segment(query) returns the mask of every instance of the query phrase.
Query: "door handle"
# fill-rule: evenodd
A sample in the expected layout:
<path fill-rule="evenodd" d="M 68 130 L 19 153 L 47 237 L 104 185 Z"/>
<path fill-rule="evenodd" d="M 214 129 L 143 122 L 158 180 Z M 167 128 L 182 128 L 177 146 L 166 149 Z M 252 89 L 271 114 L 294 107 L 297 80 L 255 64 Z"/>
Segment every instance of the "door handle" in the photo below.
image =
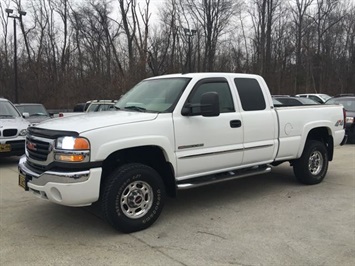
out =
<path fill-rule="evenodd" d="M 241 120 L 233 120 L 229 122 L 231 123 L 230 124 L 231 128 L 236 128 L 241 127 L 242 123 L 241 124 Z"/>

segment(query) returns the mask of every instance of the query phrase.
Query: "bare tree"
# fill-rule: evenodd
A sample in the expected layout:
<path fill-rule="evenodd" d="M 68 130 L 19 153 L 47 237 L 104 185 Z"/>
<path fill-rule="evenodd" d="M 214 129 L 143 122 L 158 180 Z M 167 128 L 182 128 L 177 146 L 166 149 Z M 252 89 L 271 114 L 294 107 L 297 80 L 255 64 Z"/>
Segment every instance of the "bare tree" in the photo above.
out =
<path fill-rule="evenodd" d="M 137 25 L 136 4 L 136 0 L 118 0 L 120 13 L 122 21 L 123 29 L 125 33 L 128 53 L 128 66 L 129 72 L 133 73 L 134 69 L 135 61 L 134 42 L 136 37 Z"/>
<path fill-rule="evenodd" d="M 189 0 L 181 0 L 181 4 L 186 7 L 187 10 L 191 15 L 198 23 L 201 27 L 203 31 L 204 37 L 205 52 L 204 57 L 204 71 L 213 71 L 214 65 L 214 61 L 217 48 L 218 41 L 223 32 L 228 26 L 230 22 L 233 15 L 237 13 L 238 1 L 228 0 L 201 0 L 197 1 Z"/>
<path fill-rule="evenodd" d="M 272 70 L 271 71 L 272 62 L 271 64 L 272 56 L 272 35 L 273 27 L 275 20 L 275 11 L 279 4 L 279 0 L 254 0 L 254 4 L 256 8 L 256 13 L 253 18 L 255 37 L 254 43 L 256 44 L 257 59 L 256 63 L 258 67 L 258 71 L 257 72 L 264 76 L 267 79 L 269 79 L 269 74 Z M 253 14 L 252 12 L 249 13 Z"/>
<path fill-rule="evenodd" d="M 314 57 L 313 68 L 312 75 L 313 73 L 314 89 L 316 92 L 320 92 L 322 87 L 321 85 L 322 79 L 327 77 L 326 69 L 324 65 L 324 54 L 328 44 L 329 40 L 325 40 L 327 34 L 331 28 L 342 20 L 343 16 L 335 16 L 334 13 L 339 3 L 338 0 L 316 0 L 316 10 L 315 15 L 311 17 L 315 25 L 316 31 L 317 44 L 316 49 L 316 53 Z"/>
<path fill-rule="evenodd" d="M 9 61 L 10 56 L 8 48 L 8 20 L 6 15 L 4 11 L 9 5 L 9 1 L 5 2 L 0 2 L 0 17 L 2 29 L 3 29 L 0 44 L 0 95 L 4 95 L 8 94 L 8 88 L 10 87 L 8 84 L 8 78 L 10 70 L 10 66 Z"/>
<path fill-rule="evenodd" d="M 295 48 L 296 50 L 296 71 L 294 87 L 294 92 L 296 93 L 299 89 L 301 82 L 302 78 L 303 78 L 301 73 L 302 67 L 302 59 L 301 55 L 302 45 L 302 39 L 304 35 L 305 35 L 309 25 L 304 24 L 305 18 L 308 10 L 314 0 L 295 0 L 295 6 L 291 6 L 291 9 L 293 18 L 294 26 L 295 24 L 296 42 Z"/>

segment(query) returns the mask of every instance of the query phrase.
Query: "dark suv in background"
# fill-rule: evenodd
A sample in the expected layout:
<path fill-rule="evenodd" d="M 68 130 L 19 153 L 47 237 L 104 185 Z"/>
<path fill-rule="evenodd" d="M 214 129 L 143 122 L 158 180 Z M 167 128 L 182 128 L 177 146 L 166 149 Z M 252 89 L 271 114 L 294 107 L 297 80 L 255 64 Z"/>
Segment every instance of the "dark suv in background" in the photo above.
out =
<path fill-rule="evenodd" d="M 346 113 L 346 133 L 348 136 L 348 143 L 350 143 L 355 144 L 355 94 L 350 94 L 343 96 L 344 95 L 338 96 L 336 96 L 328 100 L 325 104 L 339 104 L 343 105 L 344 108 Z"/>

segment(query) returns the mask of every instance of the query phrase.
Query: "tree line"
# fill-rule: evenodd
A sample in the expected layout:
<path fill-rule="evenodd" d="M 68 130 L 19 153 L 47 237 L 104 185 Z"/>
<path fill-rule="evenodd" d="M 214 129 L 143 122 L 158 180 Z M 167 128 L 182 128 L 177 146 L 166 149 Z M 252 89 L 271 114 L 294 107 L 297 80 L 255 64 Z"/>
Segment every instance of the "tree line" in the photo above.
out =
<path fill-rule="evenodd" d="M 355 6 L 353 0 L 164 0 L 157 8 L 151 0 L 94 0 L 86 1 L 64 0 L 28 0 L 25 4 L 18 0 L 5 0 L 0 3 L 0 17 L 2 32 L 0 36 L 0 95 L 16 102 L 41 102 L 48 108 L 72 108 L 76 103 L 94 99 L 117 99 L 136 83 L 147 77 L 171 73 L 200 72 L 235 72 L 260 74 L 266 79 L 272 94 L 323 93 L 333 95 L 355 91 Z M 18 10 L 26 10 L 27 14 L 17 19 L 17 65 L 18 81 L 17 92 L 14 81 L 15 65 L 13 21 L 4 10 L 9 7 Z"/>

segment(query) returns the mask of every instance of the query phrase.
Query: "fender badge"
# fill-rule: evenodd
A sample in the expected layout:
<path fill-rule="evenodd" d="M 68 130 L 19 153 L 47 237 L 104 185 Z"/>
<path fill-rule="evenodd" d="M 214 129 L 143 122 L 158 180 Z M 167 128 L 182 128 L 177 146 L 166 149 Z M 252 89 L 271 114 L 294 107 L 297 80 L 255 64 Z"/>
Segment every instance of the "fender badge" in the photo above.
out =
<path fill-rule="evenodd" d="M 344 125 L 344 121 L 342 120 L 338 120 L 335 124 L 336 128 L 338 126 L 343 126 Z"/>

